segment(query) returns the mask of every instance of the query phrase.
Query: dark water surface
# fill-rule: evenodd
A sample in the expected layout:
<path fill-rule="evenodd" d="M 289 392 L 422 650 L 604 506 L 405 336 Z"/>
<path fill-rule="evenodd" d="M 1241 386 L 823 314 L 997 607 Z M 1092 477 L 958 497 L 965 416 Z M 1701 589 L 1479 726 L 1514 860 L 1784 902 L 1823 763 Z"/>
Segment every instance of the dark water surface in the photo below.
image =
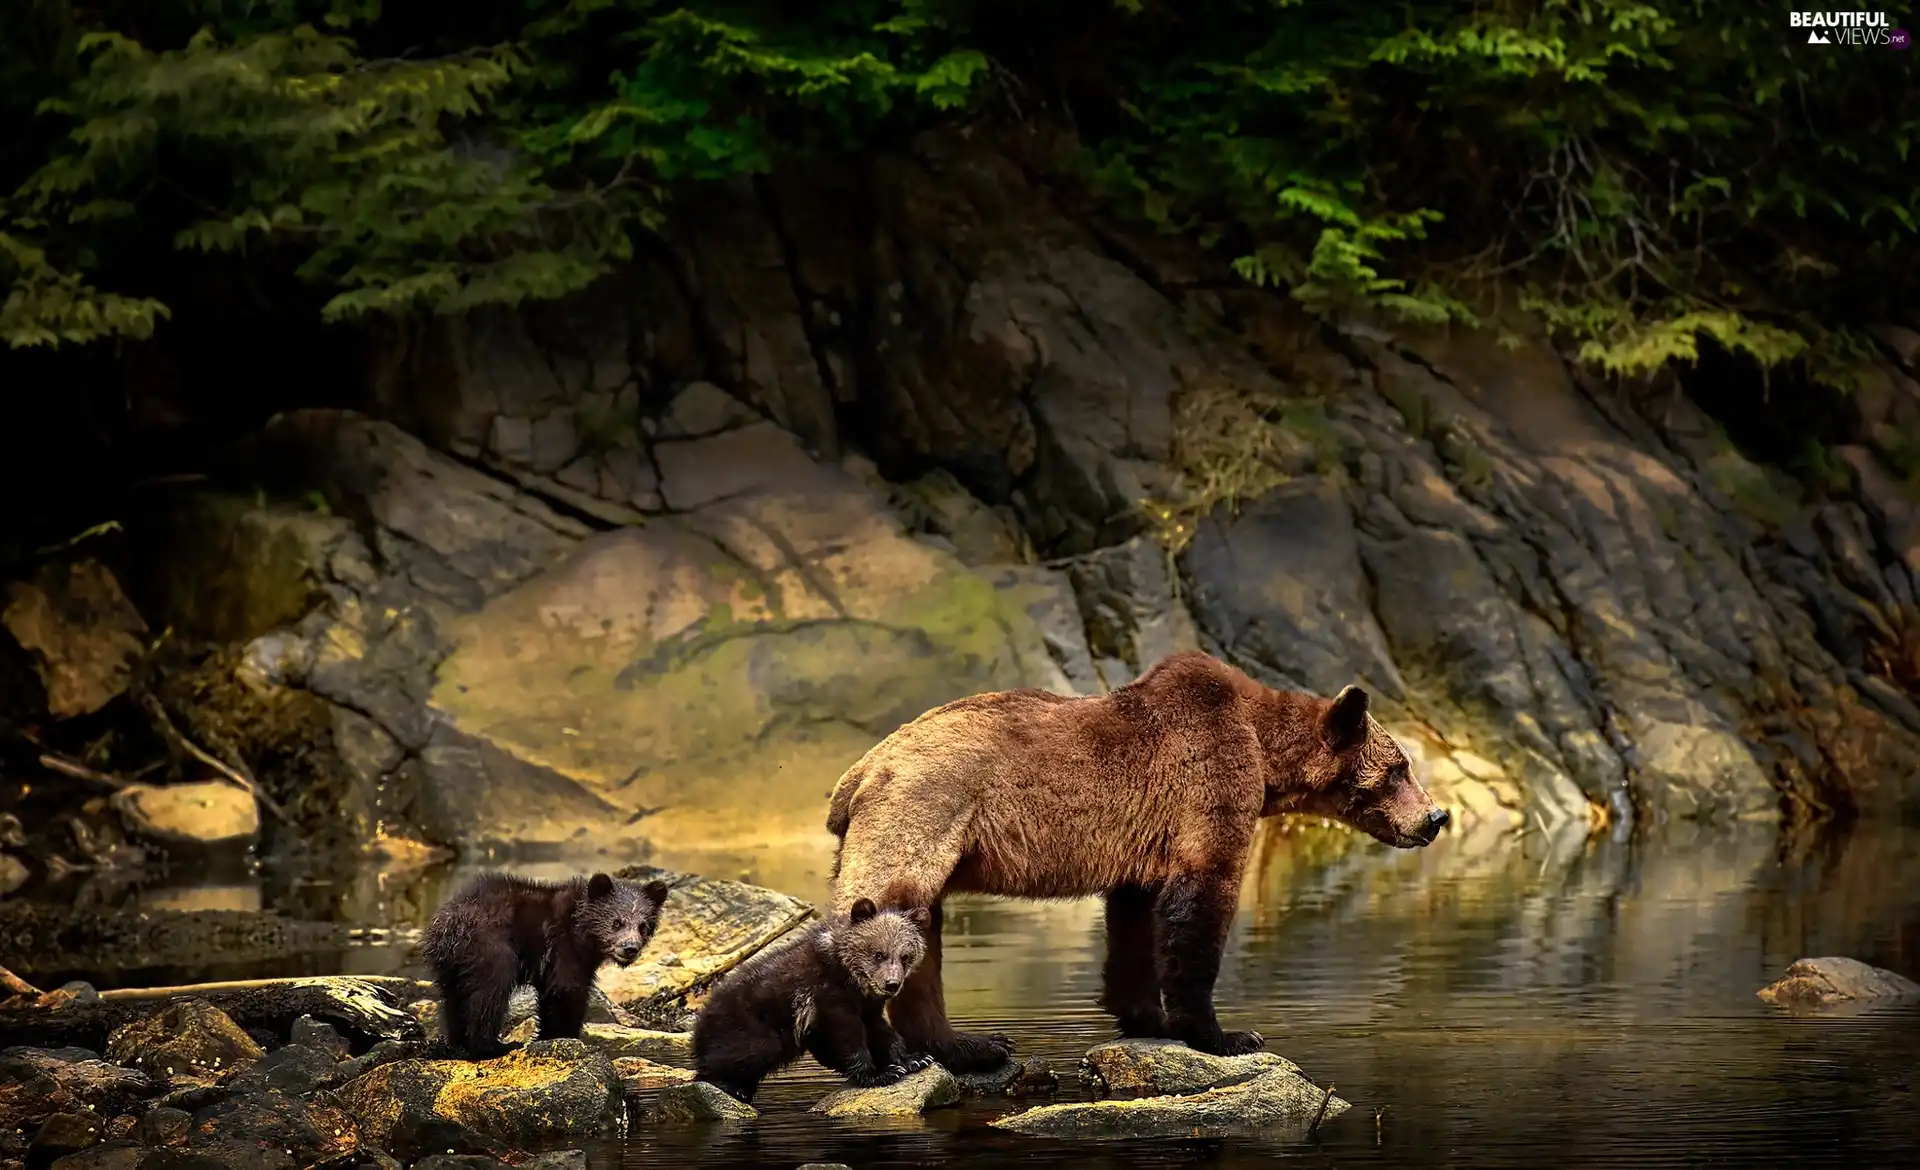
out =
<path fill-rule="evenodd" d="M 1920 978 L 1920 828 L 1866 827 L 1839 839 L 1786 844 L 1771 825 L 1715 833 L 1671 829 L 1643 842 L 1449 835 L 1424 852 L 1397 852 L 1342 834 L 1279 828 L 1264 837 L 1233 931 L 1217 997 L 1225 1024 L 1249 1028 L 1355 1106 L 1308 1143 L 1250 1138 L 1066 1144 L 985 1129 L 990 1118 L 1032 1102 L 980 1102 L 897 1123 L 828 1122 L 805 1112 L 835 1082 L 810 1064 L 770 1080 L 759 1101 L 764 1117 L 746 1128 L 641 1132 L 629 1141 L 590 1148 L 596 1168 L 844 1162 L 857 1168 L 930 1164 L 1141 1167 L 1266 1165 L 1281 1160 L 1315 1166 L 1920 1166 L 1920 1007 L 1798 1018 L 1754 998 L 1798 956 L 1847 955 Z M 1111 1037 L 1109 1021 L 1094 1009 L 1103 945 L 1097 902 L 951 904 L 946 937 L 947 1003 L 961 1025 L 1005 1032 L 1064 1072 L 1061 1100 L 1086 1096 L 1072 1073 L 1084 1049 Z M 821 895 L 817 869 L 772 858 L 752 877 L 810 899 Z M 358 971 L 395 970 L 403 953 L 373 947 L 340 964 Z M 382 905 L 389 921 L 438 897 L 418 892 Z M 700 869 L 696 859 L 661 855 L 658 863 Z"/>

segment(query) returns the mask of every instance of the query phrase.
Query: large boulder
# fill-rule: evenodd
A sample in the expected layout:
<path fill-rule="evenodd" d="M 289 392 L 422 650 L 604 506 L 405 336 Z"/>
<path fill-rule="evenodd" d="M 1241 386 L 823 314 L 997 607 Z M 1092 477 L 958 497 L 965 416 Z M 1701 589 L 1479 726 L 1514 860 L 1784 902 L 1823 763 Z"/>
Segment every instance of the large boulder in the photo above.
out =
<path fill-rule="evenodd" d="M 243 848 L 253 843 L 260 829 L 259 808 L 253 795 L 226 781 L 207 781 L 166 786 L 132 784 L 115 792 L 110 800 L 130 833 L 165 846 L 195 848 Z"/>
<path fill-rule="evenodd" d="M 642 1009 L 684 999 L 689 993 L 710 985 L 748 958 L 807 920 L 814 909 L 799 899 L 747 883 L 674 873 L 649 866 L 634 866 L 616 871 L 620 878 L 636 881 L 666 880 L 672 888 L 657 929 L 640 959 L 630 967 L 603 969 L 597 982 L 616 1005 Z M 679 1051 L 649 1037 L 608 1030 L 605 1043 L 620 1045 L 618 1054 L 673 1060 Z"/>
<path fill-rule="evenodd" d="M 113 574 L 93 559 L 82 559 L 67 563 L 45 564 L 32 579 L 9 583 L 0 610 L 0 622 L 32 657 L 43 684 L 49 714 L 62 719 L 94 713 L 125 691 L 144 648 L 147 624 L 125 595 Z"/>
<path fill-rule="evenodd" d="M 707 843 L 821 840 L 821 787 L 794 777 L 832 777 L 893 728 L 935 705 L 975 691 L 1036 684 L 1070 690 L 1027 609 L 932 543 L 914 539 L 863 476 L 811 457 L 787 431 L 763 420 L 704 435 L 656 438 L 646 450 L 667 512 L 638 523 L 578 522 L 579 510 L 482 474 L 384 423 L 319 411 L 284 417 L 252 447 L 252 459 L 275 468 L 288 489 L 320 487 L 336 517 L 364 517 L 371 542 L 349 527 L 306 539 L 306 572 L 323 603 L 311 615 L 257 638 L 246 655 L 248 677 L 264 688 L 303 688 L 336 706 L 332 742 L 360 792 L 412 792 L 413 816 L 426 835 L 454 843 L 567 844 L 589 832 L 600 846 L 693 838 Z"/>

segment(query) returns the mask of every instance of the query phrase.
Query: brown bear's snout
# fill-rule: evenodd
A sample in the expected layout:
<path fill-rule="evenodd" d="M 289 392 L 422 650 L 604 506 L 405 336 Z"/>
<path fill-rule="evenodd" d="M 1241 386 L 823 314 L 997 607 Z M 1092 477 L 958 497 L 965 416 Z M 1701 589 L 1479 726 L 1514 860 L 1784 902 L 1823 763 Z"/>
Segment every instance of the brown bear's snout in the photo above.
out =
<path fill-rule="evenodd" d="M 1421 835 L 1426 843 L 1431 843 L 1450 822 L 1450 814 L 1444 808 L 1435 808 L 1427 815 Z"/>

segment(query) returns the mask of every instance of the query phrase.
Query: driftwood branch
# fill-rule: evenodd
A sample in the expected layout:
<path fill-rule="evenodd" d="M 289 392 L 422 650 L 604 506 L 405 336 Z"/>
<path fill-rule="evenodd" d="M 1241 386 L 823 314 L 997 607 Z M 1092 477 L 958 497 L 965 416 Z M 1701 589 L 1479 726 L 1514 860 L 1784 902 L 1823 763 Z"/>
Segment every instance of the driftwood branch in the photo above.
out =
<path fill-rule="evenodd" d="M 162 1000 L 180 997 L 199 997 L 290 986 L 289 979 L 263 979 L 219 981 L 169 986 L 114 989 L 98 992 L 100 1000 L 110 1002 Z M 434 985 L 430 982 L 399 976 L 355 975 L 352 979 L 395 994 L 423 996 L 434 993 Z"/>
<path fill-rule="evenodd" d="M 290 823 L 291 819 L 286 810 L 266 794 L 241 765 L 220 759 L 195 743 L 176 726 L 160 701 L 152 693 L 144 692 L 139 696 L 142 708 L 146 710 L 158 730 L 169 743 L 212 769 L 222 777 L 253 797 L 259 806 L 283 823 Z"/>
<path fill-rule="evenodd" d="M 0 1034 L 11 1044 L 39 1047 L 80 1047 L 100 1051 L 114 1029 L 157 1012 L 169 999 L 184 998 L 203 1000 L 224 1012 L 243 1028 L 262 1027 L 284 1036 L 298 1017 L 312 1016 L 367 1044 L 384 1039 L 417 1040 L 426 1036 L 419 1022 L 395 1003 L 403 994 L 413 994 L 413 980 L 346 976 L 247 981 L 191 987 L 155 988 L 103 993 L 97 1002 L 74 1002 L 51 1008 L 0 1008 Z"/>

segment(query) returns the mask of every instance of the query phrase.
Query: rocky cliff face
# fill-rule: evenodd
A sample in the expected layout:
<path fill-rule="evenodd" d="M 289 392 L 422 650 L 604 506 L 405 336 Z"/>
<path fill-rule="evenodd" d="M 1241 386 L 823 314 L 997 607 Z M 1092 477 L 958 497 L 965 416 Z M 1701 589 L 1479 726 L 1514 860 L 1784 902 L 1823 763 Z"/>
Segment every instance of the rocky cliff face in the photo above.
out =
<path fill-rule="evenodd" d="M 380 419 L 312 412 L 282 419 L 250 453 L 256 472 L 325 496 L 327 515 L 296 506 L 242 509 L 285 555 L 227 554 L 238 595 L 303 598 L 275 608 L 226 603 L 199 624 L 254 612 L 244 669 L 260 688 L 302 688 L 331 705 L 333 742 L 364 822 L 410 821 L 435 838 L 464 842 L 817 834 L 831 783 L 869 744 L 926 707 L 980 689 L 1028 685 L 1098 694 L 1174 650 L 1199 645 L 1271 683 L 1329 693 L 1356 680 L 1373 690 L 1437 792 L 1471 822 L 1748 818 L 1910 796 L 1920 752 L 1920 712 L 1911 699 L 1920 506 L 1867 445 L 1841 452 L 1857 468 L 1858 500 L 1801 507 L 1779 477 L 1751 463 L 1672 385 L 1619 389 L 1588 380 L 1540 342 L 1305 329 L 1276 298 L 1238 285 L 1172 245 L 1125 240 L 1077 215 L 1004 154 L 949 136 L 846 175 L 745 184 L 713 194 L 630 272 L 572 303 L 447 322 L 396 351 L 378 373 Z M 1870 424 L 1920 409 L 1897 330 Z"/>

